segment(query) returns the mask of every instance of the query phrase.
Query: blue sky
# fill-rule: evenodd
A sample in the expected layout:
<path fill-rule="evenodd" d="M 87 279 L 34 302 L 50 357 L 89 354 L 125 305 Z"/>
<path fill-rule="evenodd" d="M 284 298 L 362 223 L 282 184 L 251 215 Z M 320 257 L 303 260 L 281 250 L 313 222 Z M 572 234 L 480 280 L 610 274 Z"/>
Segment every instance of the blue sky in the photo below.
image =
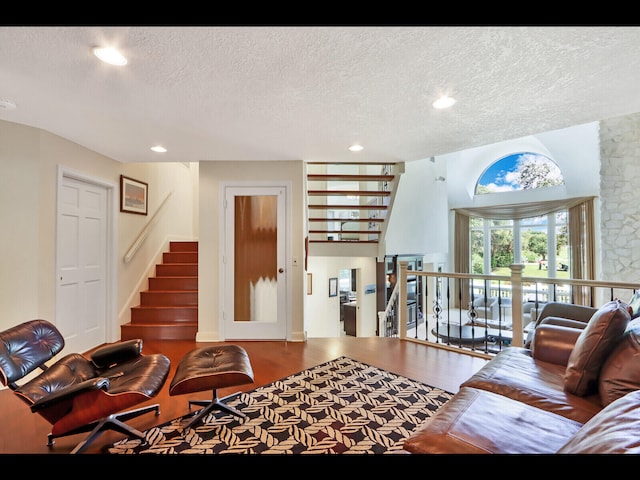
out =
<path fill-rule="evenodd" d="M 491 192 L 513 191 L 522 189 L 518 182 L 517 168 L 520 161 L 527 161 L 534 160 L 537 162 L 548 163 L 551 167 L 553 175 L 562 176 L 557 164 L 546 156 L 529 152 L 522 152 L 520 153 L 512 154 L 502 158 L 491 165 L 481 176 L 478 185 L 487 186 Z"/>

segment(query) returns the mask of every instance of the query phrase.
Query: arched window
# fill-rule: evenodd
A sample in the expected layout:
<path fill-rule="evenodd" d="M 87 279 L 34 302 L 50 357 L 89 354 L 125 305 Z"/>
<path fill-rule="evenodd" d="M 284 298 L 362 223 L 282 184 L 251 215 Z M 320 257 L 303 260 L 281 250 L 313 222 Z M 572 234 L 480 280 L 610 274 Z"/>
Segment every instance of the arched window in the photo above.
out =
<path fill-rule="evenodd" d="M 509 210 L 491 213 L 491 206 L 483 215 L 471 219 L 470 225 L 471 253 L 471 272 L 479 274 L 508 274 L 510 265 L 515 262 L 525 264 L 525 276 L 569 277 L 569 263 L 567 217 L 567 208 L 552 208 L 541 214 L 535 214 L 528 217 L 519 212 Z M 531 152 L 519 152 L 504 156 L 488 167 L 480 176 L 476 184 L 475 195 L 552 187 L 564 184 L 562 173 L 556 163 L 545 155 Z"/>
<path fill-rule="evenodd" d="M 561 171 L 555 162 L 542 154 L 527 152 L 521 152 L 508 155 L 496 161 L 483 172 L 476 184 L 475 195 L 550 187 L 565 184 Z"/>

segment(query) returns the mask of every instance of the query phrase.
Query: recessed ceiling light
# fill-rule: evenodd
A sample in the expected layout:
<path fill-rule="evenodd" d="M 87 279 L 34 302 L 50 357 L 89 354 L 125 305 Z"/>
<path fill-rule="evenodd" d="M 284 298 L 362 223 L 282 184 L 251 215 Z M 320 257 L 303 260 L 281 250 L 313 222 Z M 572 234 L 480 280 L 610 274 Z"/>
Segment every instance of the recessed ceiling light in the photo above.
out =
<path fill-rule="evenodd" d="M 358 152 L 363 150 L 363 147 L 360 145 L 356 144 L 349 147 L 349 150 L 353 152 Z"/>
<path fill-rule="evenodd" d="M 441 109 L 448 108 L 455 104 L 456 100 L 452 97 L 447 96 L 443 96 L 433 102 L 432 106 L 437 109 Z"/>
<path fill-rule="evenodd" d="M 94 55 L 103 61 L 112 65 L 122 66 L 127 64 L 127 59 L 114 48 L 108 47 L 94 47 L 93 50 Z"/>
<path fill-rule="evenodd" d="M 158 146 L 151 147 L 151 150 L 157 153 L 163 153 L 167 152 L 167 149 L 163 147 L 158 145 Z"/>

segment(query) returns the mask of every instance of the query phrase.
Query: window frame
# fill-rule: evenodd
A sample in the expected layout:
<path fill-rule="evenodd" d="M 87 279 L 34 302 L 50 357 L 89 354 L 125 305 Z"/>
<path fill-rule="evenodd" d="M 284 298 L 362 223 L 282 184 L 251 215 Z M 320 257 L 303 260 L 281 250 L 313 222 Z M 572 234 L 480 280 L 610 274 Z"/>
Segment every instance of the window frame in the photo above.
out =
<path fill-rule="evenodd" d="M 542 215 L 520 219 L 503 220 L 475 217 L 483 222 L 480 226 L 475 226 L 473 221 L 469 223 L 469 238 L 473 240 L 474 232 L 481 232 L 481 241 L 483 250 L 481 254 L 483 259 L 483 274 L 492 274 L 491 242 L 492 238 L 491 231 L 511 228 L 513 237 L 513 263 L 519 264 L 528 262 L 523 261 L 522 233 L 524 229 L 536 224 L 532 220 L 536 218 L 545 217 L 545 223 L 537 223 L 537 225 L 544 225 L 547 242 L 547 249 L 546 253 L 548 278 L 557 278 L 557 267 L 558 263 L 557 244 L 558 228 L 566 227 L 568 236 L 568 210 L 561 210 Z M 472 240 L 469 244 L 469 271 L 475 273 L 473 269 L 474 244 Z M 558 214 L 563 214 L 565 222 L 558 222 Z M 511 222 L 507 226 L 502 222 Z M 567 237 L 567 249 L 570 242 Z"/>

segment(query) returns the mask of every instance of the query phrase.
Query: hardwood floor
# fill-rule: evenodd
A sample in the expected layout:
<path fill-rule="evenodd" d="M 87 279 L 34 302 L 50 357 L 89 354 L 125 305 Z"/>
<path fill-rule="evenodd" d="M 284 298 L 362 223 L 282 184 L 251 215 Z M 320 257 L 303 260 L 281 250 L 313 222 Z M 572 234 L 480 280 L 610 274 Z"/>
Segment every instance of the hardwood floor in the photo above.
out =
<path fill-rule="evenodd" d="M 392 338 L 375 337 L 363 338 L 344 336 L 337 338 L 312 338 L 305 342 L 263 341 L 232 342 L 245 348 L 251 360 L 255 380 L 253 384 L 218 390 L 220 398 L 239 391 L 248 391 L 318 364 L 343 355 L 454 393 L 458 390 L 459 385 L 484 364 L 486 360 L 464 354 Z M 0 454 L 67 454 L 88 434 L 80 434 L 56 439 L 52 447 L 46 446 L 50 425 L 40 415 L 32 413 L 26 404 L 8 389 L 2 389 L 0 395 Z M 188 413 L 188 399 L 209 399 L 211 391 L 171 397 L 168 392 L 170 383 L 179 362 L 185 353 L 197 347 L 216 344 L 177 340 L 163 341 L 146 340 L 143 346 L 143 353 L 162 352 L 170 358 L 172 366 L 166 383 L 158 396 L 146 403 L 160 403 L 160 415 L 147 414 L 127 422 L 136 428 L 143 430 Z M 100 435 L 87 449 L 86 453 L 99 453 L 102 447 L 124 437 L 121 433 L 108 431 Z"/>

